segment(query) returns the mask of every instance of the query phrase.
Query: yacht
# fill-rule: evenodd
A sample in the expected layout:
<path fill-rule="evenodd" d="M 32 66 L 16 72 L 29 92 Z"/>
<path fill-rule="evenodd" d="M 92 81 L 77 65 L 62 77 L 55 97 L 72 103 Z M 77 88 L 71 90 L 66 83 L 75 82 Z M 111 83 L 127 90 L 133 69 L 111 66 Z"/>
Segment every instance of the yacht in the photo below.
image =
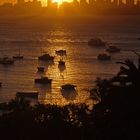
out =
<path fill-rule="evenodd" d="M 90 39 L 88 42 L 88 45 L 91 46 L 96 46 L 94 47 L 98 46 L 96 47 L 101 46 L 105 46 L 107 44 L 99 38 L 92 38 L 94 39 Z"/>
<path fill-rule="evenodd" d="M 101 55 L 100 53 L 97 57 L 98 60 L 111 60 L 111 56 L 107 54 L 103 53 Z"/>
<path fill-rule="evenodd" d="M 43 77 L 35 79 L 35 83 L 38 84 L 51 84 L 52 83 L 52 79 L 50 79 L 47 77 Z"/>

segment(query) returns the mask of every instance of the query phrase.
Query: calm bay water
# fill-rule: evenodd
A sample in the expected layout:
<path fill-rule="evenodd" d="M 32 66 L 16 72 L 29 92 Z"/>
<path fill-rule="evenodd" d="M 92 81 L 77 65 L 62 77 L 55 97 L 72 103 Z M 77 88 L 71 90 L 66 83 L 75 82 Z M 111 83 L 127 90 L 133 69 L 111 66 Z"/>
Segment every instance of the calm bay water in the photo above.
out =
<path fill-rule="evenodd" d="M 25 56 L 23 60 L 17 60 L 14 65 L 8 66 L 0 65 L 0 82 L 4 83 L 0 90 L 0 102 L 8 101 L 13 98 L 14 98 L 17 91 L 40 91 L 39 98 L 40 102 L 58 104 L 65 104 L 71 102 L 77 103 L 78 102 L 85 102 L 89 95 L 84 89 L 88 89 L 94 86 L 94 80 L 98 77 L 110 77 L 117 73 L 119 69 L 119 65 L 115 64 L 116 61 L 122 61 L 126 59 L 126 58 L 130 58 L 135 61 L 137 60 L 137 56 L 130 50 L 140 51 L 140 41 L 136 39 L 140 36 L 140 22 L 139 17 L 125 17 L 103 17 L 91 19 L 72 20 L 64 20 L 60 19 L 54 20 L 39 18 L 41 19 L 20 19 L 0 20 L 0 55 L 1 57 L 5 55 L 10 56 L 17 54 L 20 47 L 21 54 Z M 88 40 L 93 37 L 100 37 L 105 41 L 111 44 L 116 46 L 121 49 L 121 53 L 111 54 L 112 60 L 108 62 L 101 62 L 96 59 L 97 55 L 105 51 L 105 48 L 94 48 L 87 45 Z M 39 86 L 34 84 L 34 79 L 43 75 L 41 74 L 37 73 L 37 66 L 45 66 L 46 72 L 43 74 L 53 79 L 52 88 L 48 89 L 47 87 Z M 67 83 L 69 83 L 77 85 L 77 95 L 74 100 L 70 100 L 62 95 L 60 91 L 60 86 Z M 65 49 L 67 52 L 67 56 L 63 57 L 66 63 L 66 68 L 64 71 L 60 71 L 58 67 L 58 62 L 62 57 L 56 55 L 54 51 L 60 49 Z M 55 56 L 54 64 L 43 63 L 38 61 L 37 57 L 41 55 L 43 51 Z"/>

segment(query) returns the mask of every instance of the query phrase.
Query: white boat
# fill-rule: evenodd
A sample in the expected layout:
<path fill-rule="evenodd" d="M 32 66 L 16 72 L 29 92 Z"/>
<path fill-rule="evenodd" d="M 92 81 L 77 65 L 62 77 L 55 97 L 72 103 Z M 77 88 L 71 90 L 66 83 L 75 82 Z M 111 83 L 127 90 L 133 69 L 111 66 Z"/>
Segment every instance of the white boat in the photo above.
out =
<path fill-rule="evenodd" d="M 111 56 L 107 54 L 103 53 L 101 55 L 100 53 L 97 57 L 98 60 L 111 60 Z"/>

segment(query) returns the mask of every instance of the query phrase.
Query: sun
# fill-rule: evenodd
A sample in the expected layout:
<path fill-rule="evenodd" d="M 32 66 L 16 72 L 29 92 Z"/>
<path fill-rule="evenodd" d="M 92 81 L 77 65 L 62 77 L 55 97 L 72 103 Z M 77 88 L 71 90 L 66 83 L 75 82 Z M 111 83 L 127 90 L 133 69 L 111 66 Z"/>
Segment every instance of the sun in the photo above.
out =
<path fill-rule="evenodd" d="M 59 6 L 61 4 L 65 1 L 71 1 L 69 0 L 52 0 L 53 4 L 55 2 L 57 2 Z M 43 6 L 47 6 L 48 0 L 39 0 L 41 1 Z"/>
<path fill-rule="evenodd" d="M 63 3 L 63 0 L 52 0 L 52 2 L 57 2 L 58 4 L 59 5 Z"/>
<path fill-rule="evenodd" d="M 52 2 L 57 2 L 58 4 L 59 5 L 60 5 L 64 2 L 72 2 L 74 0 L 52 0 Z M 48 0 L 39 0 L 41 1 L 43 6 L 47 6 Z"/>

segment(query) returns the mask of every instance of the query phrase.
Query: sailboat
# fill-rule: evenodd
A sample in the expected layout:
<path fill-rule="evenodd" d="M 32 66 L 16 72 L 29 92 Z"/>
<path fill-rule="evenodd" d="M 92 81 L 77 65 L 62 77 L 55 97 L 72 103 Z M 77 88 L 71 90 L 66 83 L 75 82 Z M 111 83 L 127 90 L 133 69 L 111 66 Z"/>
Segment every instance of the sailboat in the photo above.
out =
<path fill-rule="evenodd" d="M 19 48 L 19 53 L 17 55 L 13 56 L 13 59 L 23 59 L 24 57 L 20 54 L 20 50 Z"/>

